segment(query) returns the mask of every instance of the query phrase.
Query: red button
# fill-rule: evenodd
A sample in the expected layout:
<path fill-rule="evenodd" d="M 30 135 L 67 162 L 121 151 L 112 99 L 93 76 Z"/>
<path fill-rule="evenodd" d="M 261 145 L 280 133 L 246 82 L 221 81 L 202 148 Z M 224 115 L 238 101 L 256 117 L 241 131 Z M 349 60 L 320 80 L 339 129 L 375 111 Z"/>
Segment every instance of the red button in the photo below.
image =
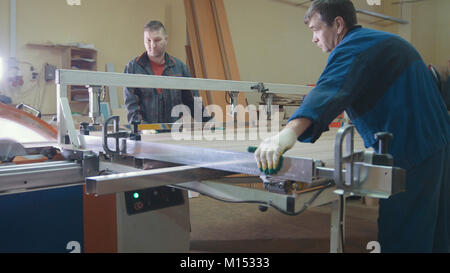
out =
<path fill-rule="evenodd" d="M 138 202 L 134 204 L 134 208 L 135 210 L 139 210 L 143 208 L 144 204 L 142 202 Z"/>

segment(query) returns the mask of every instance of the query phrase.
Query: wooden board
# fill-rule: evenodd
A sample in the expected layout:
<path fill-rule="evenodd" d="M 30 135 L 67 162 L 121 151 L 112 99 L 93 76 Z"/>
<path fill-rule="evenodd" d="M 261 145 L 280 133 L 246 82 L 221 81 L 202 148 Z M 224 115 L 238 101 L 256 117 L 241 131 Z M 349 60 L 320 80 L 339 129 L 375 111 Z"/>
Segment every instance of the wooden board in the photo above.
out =
<path fill-rule="evenodd" d="M 223 0 L 184 0 L 187 21 L 188 37 L 190 53 L 188 56 L 192 56 L 192 63 L 195 68 L 190 71 L 195 73 L 195 77 L 202 78 L 228 80 L 240 80 L 239 72 L 233 45 L 223 2 Z M 226 106 L 229 102 L 226 92 L 220 91 L 216 91 L 208 92 L 200 90 L 200 94 L 205 105 L 215 104 L 221 107 L 223 113 L 227 113 Z M 240 93 L 238 97 L 238 104 L 247 107 L 245 95 Z M 231 117 L 227 116 L 228 120 Z M 248 115 L 246 117 L 248 121 Z"/>

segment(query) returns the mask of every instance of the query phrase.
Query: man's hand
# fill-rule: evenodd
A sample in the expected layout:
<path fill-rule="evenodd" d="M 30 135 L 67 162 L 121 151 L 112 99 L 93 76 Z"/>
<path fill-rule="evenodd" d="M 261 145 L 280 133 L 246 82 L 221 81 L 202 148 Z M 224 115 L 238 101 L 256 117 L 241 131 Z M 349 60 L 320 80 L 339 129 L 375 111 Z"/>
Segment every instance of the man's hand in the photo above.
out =
<path fill-rule="evenodd" d="M 258 148 L 255 152 L 255 158 L 257 162 L 258 168 L 262 171 L 267 174 L 273 174 L 277 172 L 281 169 L 281 163 L 280 158 L 283 153 L 290 149 L 294 145 L 296 141 L 298 136 L 294 129 L 286 127 L 280 132 L 276 135 L 266 139 L 262 141 Z"/>

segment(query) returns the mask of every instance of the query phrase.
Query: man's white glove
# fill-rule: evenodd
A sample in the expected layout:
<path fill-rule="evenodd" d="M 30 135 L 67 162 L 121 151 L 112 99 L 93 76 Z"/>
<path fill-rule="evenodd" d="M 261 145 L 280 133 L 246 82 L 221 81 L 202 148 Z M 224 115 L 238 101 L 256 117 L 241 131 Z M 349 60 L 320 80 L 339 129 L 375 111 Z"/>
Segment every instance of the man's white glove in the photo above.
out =
<path fill-rule="evenodd" d="M 266 139 L 263 141 L 261 143 L 255 152 L 255 159 L 257 162 L 258 168 L 263 172 L 267 174 L 273 174 L 279 171 L 281 168 L 282 163 L 280 159 L 282 154 L 288 150 L 293 147 L 296 142 L 298 137 L 296 133 L 293 129 L 286 127 L 276 135 Z"/>

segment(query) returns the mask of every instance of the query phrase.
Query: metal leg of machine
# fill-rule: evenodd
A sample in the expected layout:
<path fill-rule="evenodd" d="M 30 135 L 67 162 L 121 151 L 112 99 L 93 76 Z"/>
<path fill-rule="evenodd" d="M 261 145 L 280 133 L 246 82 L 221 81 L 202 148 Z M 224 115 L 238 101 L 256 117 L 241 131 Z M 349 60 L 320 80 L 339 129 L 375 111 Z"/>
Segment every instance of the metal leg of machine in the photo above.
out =
<path fill-rule="evenodd" d="M 340 253 L 344 252 L 345 238 L 345 203 L 346 201 L 344 196 L 340 195 L 339 198 L 331 203 L 331 218 L 330 241 L 330 253 Z"/>

